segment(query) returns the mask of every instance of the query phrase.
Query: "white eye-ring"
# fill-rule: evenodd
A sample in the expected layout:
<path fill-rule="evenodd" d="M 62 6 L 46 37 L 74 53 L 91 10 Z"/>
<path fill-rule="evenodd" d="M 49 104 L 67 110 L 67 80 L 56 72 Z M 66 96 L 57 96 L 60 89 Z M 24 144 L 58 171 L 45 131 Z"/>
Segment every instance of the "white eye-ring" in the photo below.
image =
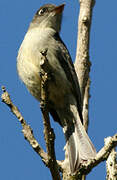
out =
<path fill-rule="evenodd" d="M 44 8 L 40 9 L 41 10 L 37 13 L 40 15 L 44 14 L 47 10 L 46 8 Z"/>

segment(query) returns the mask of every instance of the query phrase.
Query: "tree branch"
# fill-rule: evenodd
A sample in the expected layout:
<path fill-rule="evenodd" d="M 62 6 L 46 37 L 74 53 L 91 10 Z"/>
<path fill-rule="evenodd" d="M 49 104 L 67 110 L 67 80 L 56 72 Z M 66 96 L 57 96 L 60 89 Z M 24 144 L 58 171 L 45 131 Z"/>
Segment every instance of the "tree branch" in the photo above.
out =
<path fill-rule="evenodd" d="M 24 135 L 24 138 L 29 142 L 32 147 L 40 156 L 45 165 L 49 167 L 50 169 L 53 180 L 60 180 L 61 178 L 60 179 L 59 169 L 63 169 L 57 164 L 54 146 L 55 136 L 53 129 L 51 128 L 50 119 L 49 121 L 48 102 L 48 79 L 49 81 L 51 79 L 50 74 L 51 74 L 50 69 L 47 58 L 46 59 L 47 51 L 46 49 L 45 51 L 41 52 L 42 56 L 41 63 L 40 61 L 41 73 L 40 71 L 41 79 L 41 109 L 43 117 L 44 131 L 44 136 L 46 144 L 47 152 L 46 154 L 44 151 L 38 143 L 33 134 L 33 132 L 30 126 L 26 124 L 26 122 L 18 109 L 12 102 L 10 98 L 10 96 L 6 90 L 5 87 L 2 87 L 3 94 L 2 95 L 2 102 L 3 102 L 8 106 L 10 107 L 11 111 L 18 119 L 22 126 L 22 131 Z"/>
<path fill-rule="evenodd" d="M 111 151 L 111 152 L 108 157 L 106 163 L 107 174 L 106 179 L 109 180 L 117 180 L 117 152 L 116 152 L 114 147 Z M 107 137 L 109 138 L 105 138 L 105 144 L 109 143 L 107 142 L 110 141 L 111 137 Z"/>
<path fill-rule="evenodd" d="M 53 180 L 58 180 L 62 179 L 60 177 L 58 166 L 56 159 L 54 144 L 55 139 L 55 135 L 53 129 L 52 130 L 49 117 L 48 106 L 48 94 L 49 96 L 48 87 L 48 81 L 51 80 L 51 69 L 48 62 L 47 55 L 47 49 L 41 52 L 42 56 L 40 64 L 41 69 L 40 73 L 41 77 L 41 100 L 40 105 L 41 103 L 41 109 L 43 117 L 44 130 L 44 134 L 46 145 L 49 161 L 49 166 Z"/>
<path fill-rule="evenodd" d="M 89 100 L 90 94 L 89 96 L 90 86 L 90 79 L 89 75 L 91 63 L 89 59 L 89 50 L 90 32 L 92 16 L 92 10 L 95 3 L 95 0 L 79 0 L 80 5 L 80 9 L 78 23 L 78 32 L 77 47 L 75 64 L 75 68 L 78 78 L 81 91 L 82 103 L 83 111 L 82 109 L 83 119 L 83 123 L 86 130 L 87 132 L 89 120 Z M 81 179 L 84 180 L 85 178 L 83 175 Z"/>
<path fill-rule="evenodd" d="M 89 57 L 89 47 L 90 33 L 91 21 L 92 13 L 92 9 L 94 4 L 94 0 L 79 0 L 80 4 L 80 9 L 78 23 L 78 33 L 77 48 L 75 64 L 75 68 L 79 79 L 80 88 L 81 88 L 82 99 L 84 99 L 85 87 L 86 87 L 89 76 L 90 68 L 91 62 L 90 64 Z"/>
<path fill-rule="evenodd" d="M 82 163 L 80 166 L 78 171 L 73 175 L 69 174 L 66 171 L 66 167 L 64 170 L 64 161 L 62 164 L 62 161 L 57 161 L 57 163 L 55 158 L 54 160 L 53 153 L 50 147 L 52 146 L 53 149 L 53 144 L 52 139 L 54 139 L 53 135 L 51 135 L 51 131 L 47 130 L 49 135 L 48 136 L 47 140 L 51 142 L 48 142 L 47 141 L 48 150 L 48 154 L 44 152 L 44 151 L 38 143 L 33 134 L 32 130 L 29 125 L 26 124 L 26 122 L 16 106 L 13 104 L 8 93 L 5 88 L 6 87 L 2 87 L 3 94 L 2 95 L 2 101 L 10 108 L 12 113 L 16 116 L 21 124 L 23 129 L 22 131 L 24 135 L 24 138 L 29 142 L 32 147 L 37 153 L 41 158 L 45 165 L 49 167 L 51 172 L 51 173 L 54 173 L 57 171 L 61 170 L 63 173 L 63 179 L 65 180 L 78 179 L 78 180 L 82 179 L 83 174 L 84 175 L 87 175 L 91 170 L 101 162 L 107 160 L 108 166 L 107 171 L 108 169 L 107 178 L 109 180 L 110 180 L 109 177 L 113 177 L 115 178 L 112 180 L 116 180 L 117 170 L 116 157 L 116 153 L 114 152 L 113 154 L 113 150 L 117 145 L 117 135 L 116 133 L 113 137 L 109 137 L 105 145 L 97 154 L 95 158 L 86 162 L 82 162 Z M 60 175 L 55 177 L 55 176 L 56 175 L 52 174 L 54 180 L 60 179 Z M 45 119 L 44 121 L 49 120 L 47 119 L 46 118 L 44 112 L 43 114 Z M 112 161 L 114 158 L 114 165 L 110 158 L 110 156 L 112 157 Z M 110 168 L 113 168 L 113 171 L 111 171 L 111 176 L 110 175 Z M 52 167 L 56 171 L 54 172 L 53 172 Z M 51 158 L 51 154 L 52 152 L 52 157 Z M 47 125 L 48 124 L 44 125 L 47 126 Z M 51 127 L 48 128 L 51 129 Z M 50 154 L 50 156 L 47 155 Z M 60 168 L 59 170 L 57 169 Z"/>
<path fill-rule="evenodd" d="M 95 1 L 93 0 L 79 0 L 80 4 L 80 9 L 78 23 L 78 32 L 77 47 L 75 65 L 75 67 L 79 82 L 81 91 L 82 103 L 83 109 L 83 113 L 84 125 L 87 131 L 88 123 L 88 114 L 89 96 L 89 85 L 90 80 L 89 75 L 91 63 L 89 59 L 89 49 L 90 33 L 91 21 L 92 15 L 92 11 L 94 4 Z"/>
<path fill-rule="evenodd" d="M 90 79 L 88 79 L 85 89 L 84 95 L 83 106 L 83 113 L 82 111 L 83 115 L 83 124 L 87 132 L 89 120 L 89 113 L 88 115 L 89 109 L 89 100 L 90 94 L 89 96 L 90 86 Z"/>
<path fill-rule="evenodd" d="M 11 111 L 17 118 L 21 124 L 22 126 L 22 130 L 24 137 L 29 143 L 36 152 L 41 158 L 45 165 L 48 166 L 48 158 L 47 153 L 45 153 L 43 149 L 42 149 L 40 145 L 35 138 L 33 134 L 33 132 L 30 126 L 28 125 L 27 124 L 23 117 L 18 109 L 12 102 L 10 98 L 10 96 L 6 90 L 5 87 L 2 87 L 3 95 L 2 93 L 1 99 L 2 97 L 2 102 L 6 104 L 10 109 Z"/>

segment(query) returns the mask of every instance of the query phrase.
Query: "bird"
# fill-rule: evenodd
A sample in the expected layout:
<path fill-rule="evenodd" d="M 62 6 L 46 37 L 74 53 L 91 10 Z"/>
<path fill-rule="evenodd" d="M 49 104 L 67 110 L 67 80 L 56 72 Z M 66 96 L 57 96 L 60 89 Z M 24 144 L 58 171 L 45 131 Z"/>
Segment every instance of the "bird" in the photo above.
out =
<path fill-rule="evenodd" d="M 62 40 L 60 36 L 61 25 L 63 12 L 65 4 L 58 5 L 50 4 L 45 4 L 38 9 L 31 22 L 29 26 L 28 30 L 20 47 L 18 52 L 17 61 L 17 68 L 18 74 L 20 78 L 26 86 L 30 93 L 39 101 L 41 101 L 41 79 L 40 72 L 41 68 L 40 66 L 41 56 L 41 52 L 47 48 L 47 56 L 48 62 L 50 66 L 52 76 L 52 80 L 48 81 L 48 109 L 54 120 L 58 122 L 63 129 L 64 134 L 66 142 L 66 150 L 68 155 L 69 167 L 69 172 L 74 173 L 78 168 L 81 162 L 84 161 L 95 158 L 96 154 L 95 148 L 87 134 L 83 125 L 82 106 L 82 102 L 80 88 L 78 80 L 72 60 L 69 52 L 66 46 Z"/>

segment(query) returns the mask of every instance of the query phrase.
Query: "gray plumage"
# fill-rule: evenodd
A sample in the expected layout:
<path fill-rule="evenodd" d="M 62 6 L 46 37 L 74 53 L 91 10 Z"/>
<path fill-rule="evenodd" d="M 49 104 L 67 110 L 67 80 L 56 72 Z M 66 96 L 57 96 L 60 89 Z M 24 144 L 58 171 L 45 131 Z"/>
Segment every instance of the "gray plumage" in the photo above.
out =
<path fill-rule="evenodd" d="M 76 73 L 69 53 L 65 45 L 61 39 L 59 35 L 61 24 L 62 12 L 64 8 L 64 5 L 56 6 L 51 4 L 47 4 L 40 8 L 35 15 L 31 23 L 22 43 L 18 53 L 17 62 L 17 67 L 18 73 L 21 79 L 24 83 L 30 92 L 36 99 L 40 101 L 40 64 L 41 56 L 40 52 L 48 48 L 47 54 L 47 58 L 50 65 L 53 78 L 49 83 L 48 88 L 48 94 L 49 110 L 54 120 L 58 122 L 62 126 L 66 141 L 66 149 L 68 153 L 69 162 L 70 168 L 70 172 L 75 172 L 78 168 L 81 161 L 91 159 L 95 157 L 96 153 L 95 149 L 90 140 L 82 124 L 83 120 L 82 115 L 81 98 L 79 85 Z"/>

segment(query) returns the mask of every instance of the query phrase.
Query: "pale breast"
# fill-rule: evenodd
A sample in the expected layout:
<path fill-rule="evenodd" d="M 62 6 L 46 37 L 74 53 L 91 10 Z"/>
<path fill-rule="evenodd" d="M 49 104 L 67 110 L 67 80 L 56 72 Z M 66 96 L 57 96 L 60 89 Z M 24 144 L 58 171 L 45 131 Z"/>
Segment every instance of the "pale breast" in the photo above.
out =
<path fill-rule="evenodd" d="M 17 61 L 17 65 L 18 73 L 21 79 L 27 87 L 33 96 L 39 100 L 40 100 L 40 64 L 41 56 L 40 52 L 46 48 L 48 48 L 47 57 L 48 60 L 52 69 L 52 74 L 53 78 L 49 81 L 49 85 L 48 89 L 49 93 L 49 97 L 50 101 L 59 106 L 60 106 L 59 102 L 64 105 L 64 99 L 63 97 L 70 93 L 70 91 L 67 79 L 64 71 L 61 67 L 56 55 L 56 51 L 55 42 L 53 42 L 52 36 L 50 32 L 48 30 L 46 34 L 46 32 L 38 31 L 38 29 L 33 29 L 27 33 L 23 41 L 19 51 Z"/>
<path fill-rule="evenodd" d="M 18 53 L 17 62 L 17 67 L 18 73 L 21 79 L 27 87 L 28 89 L 34 97 L 35 96 L 39 101 L 40 99 L 40 78 L 39 74 L 40 70 L 39 60 L 40 55 L 37 44 L 38 42 L 37 33 L 28 32 L 25 37 L 22 43 Z"/>

